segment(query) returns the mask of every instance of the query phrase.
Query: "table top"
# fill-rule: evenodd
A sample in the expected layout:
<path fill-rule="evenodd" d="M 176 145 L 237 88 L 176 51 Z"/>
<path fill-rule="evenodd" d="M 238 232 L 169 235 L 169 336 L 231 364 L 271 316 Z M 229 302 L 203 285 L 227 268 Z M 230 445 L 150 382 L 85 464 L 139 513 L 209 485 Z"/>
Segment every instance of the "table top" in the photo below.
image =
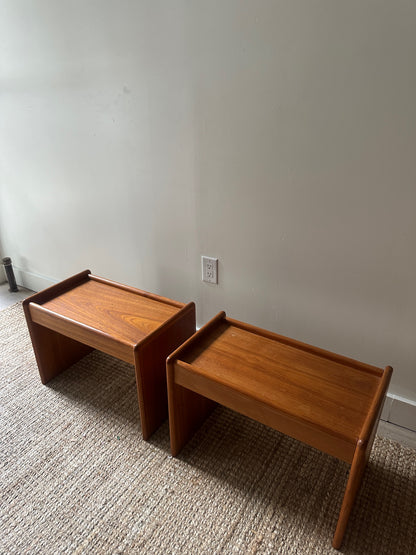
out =
<path fill-rule="evenodd" d="M 93 328 L 106 332 L 112 336 L 134 344 L 156 329 L 163 323 L 178 312 L 179 308 L 165 302 L 143 296 L 136 292 L 119 288 L 118 286 L 89 279 L 85 282 L 44 303 L 43 307 L 60 315 Z"/>
<path fill-rule="evenodd" d="M 303 422 L 353 443 L 357 441 L 377 397 L 384 370 L 352 360 L 228 318 L 220 318 L 197 338 L 198 333 L 177 355 L 179 366 L 182 362 L 193 372 L 229 388 L 248 398 L 254 399 L 298 421 Z"/>
<path fill-rule="evenodd" d="M 124 345 L 133 347 L 177 314 L 186 305 L 182 303 L 92 275 L 87 270 L 28 298 L 31 313 L 34 321 L 44 324 L 45 320 L 52 325 L 53 319 L 60 322 L 59 326 L 64 326 L 66 322 L 69 327 L 77 326 L 100 333 Z"/>

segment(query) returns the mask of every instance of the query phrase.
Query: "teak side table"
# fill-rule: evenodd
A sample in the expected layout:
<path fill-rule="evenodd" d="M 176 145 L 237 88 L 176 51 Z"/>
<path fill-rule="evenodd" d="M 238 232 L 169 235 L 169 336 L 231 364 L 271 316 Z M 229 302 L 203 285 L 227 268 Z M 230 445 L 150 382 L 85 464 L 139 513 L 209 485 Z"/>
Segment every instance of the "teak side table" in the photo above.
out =
<path fill-rule="evenodd" d="M 384 370 L 227 318 L 222 311 L 167 358 L 167 373 L 169 416 L 172 453 L 175 457 L 217 403 L 224 405 L 322 451 L 352 464 L 332 544 L 335 549 L 340 548 L 354 500 L 358 491 L 370 453 L 392 370 L 388 365 Z"/>
<path fill-rule="evenodd" d="M 41 378 L 44 384 L 73 364 L 93 349 L 97 349 L 129 363 L 135 366 L 136 381 L 143 438 L 147 439 L 167 417 L 166 368 L 166 357 L 195 331 L 195 305 L 192 301 L 187 305 L 92 275 L 88 269 L 27 298 L 23 303 L 24 310 Z"/>

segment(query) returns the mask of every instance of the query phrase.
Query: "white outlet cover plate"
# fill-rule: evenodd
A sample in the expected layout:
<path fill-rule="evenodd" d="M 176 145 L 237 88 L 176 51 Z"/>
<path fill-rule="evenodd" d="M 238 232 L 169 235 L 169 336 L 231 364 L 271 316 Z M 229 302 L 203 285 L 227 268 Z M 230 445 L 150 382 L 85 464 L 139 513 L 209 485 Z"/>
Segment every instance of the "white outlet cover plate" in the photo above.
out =
<path fill-rule="evenodd" d="M 218 284 L 218 258 L 214 258 L 205 256 L 201 256 L 202 276 L 202 280 L 205 282 L 214 284 Z"/>

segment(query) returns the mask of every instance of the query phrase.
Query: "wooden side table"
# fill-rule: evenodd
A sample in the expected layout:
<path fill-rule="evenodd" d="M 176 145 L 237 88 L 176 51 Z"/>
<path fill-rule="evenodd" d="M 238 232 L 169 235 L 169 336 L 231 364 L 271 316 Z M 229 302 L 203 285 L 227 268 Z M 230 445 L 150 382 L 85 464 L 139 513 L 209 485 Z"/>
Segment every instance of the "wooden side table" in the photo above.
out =
<path fill-rule="evenodd" d="M 38 365 L 40 376 L 44 384 L 73 364 L 93 349 L 97 349 L 134 365 L 135 370 L 143 438 L 147 440 L 167 416 L 166 369 L 166 357 L 195 331 L 195 303 L 184 304 L 95 276 L 86 270 L 28 298 L 23 303 L 25 315 Z"/>
<path fill-rule="evenodd" d="M 221 312 L 168 357 L 167 365 L 168 401 L 172 453 L 175 457 L 217 402 L 316 448 L 351 464 L 350 472 L 333 541 L 333 548 L 340 547 L 351 511 L 370 453 L 392 370 L 389 366 L 383 370 L 228 318 Z"/>

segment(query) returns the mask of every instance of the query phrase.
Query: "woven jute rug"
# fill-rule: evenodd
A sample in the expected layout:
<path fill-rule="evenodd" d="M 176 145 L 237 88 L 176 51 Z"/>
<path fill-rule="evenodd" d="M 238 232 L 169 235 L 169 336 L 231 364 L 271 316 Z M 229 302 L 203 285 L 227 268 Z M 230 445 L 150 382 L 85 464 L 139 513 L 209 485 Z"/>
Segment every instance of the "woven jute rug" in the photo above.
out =
<path fill-rule="evenodd" d="M 21 305 L 17 305 L 0 312 L 0 372 L 1 440 L 0 460 L 1 508 L 0 552 L 5 554 L 124 553 L 202 554 L 225 553 L 274 553 L 303 554 L 336 553 L 331 544 L 348 472 L 348 465 L 222 407 L 216 410 L 177 458 L 170 457 L 167 422 L 145 443 L 141 437 L 133 367 L 95 351 L 45 386 L 41 384 Z M 416 554 L 416 452 L 377 436 L 362 487 L 351 516 L 341 552 L 349 554 Z"/>

